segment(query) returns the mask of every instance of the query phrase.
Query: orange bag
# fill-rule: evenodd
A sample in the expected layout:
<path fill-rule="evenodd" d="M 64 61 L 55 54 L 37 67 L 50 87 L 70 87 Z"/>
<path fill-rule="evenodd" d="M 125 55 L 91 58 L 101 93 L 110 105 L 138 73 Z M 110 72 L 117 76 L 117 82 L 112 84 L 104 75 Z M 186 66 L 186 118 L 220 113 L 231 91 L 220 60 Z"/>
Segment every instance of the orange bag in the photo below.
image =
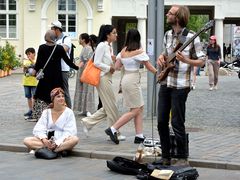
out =
<path fill-rule="evenodd" d="M 87 63 L 85 68 L 84 69 L 80 78 L 80 81 L 84 83 L 89 84 L 94 86 L 98 86 L 100 82 L 100 76 L 101 70 L 94 65 L 93 60 L 94 59 L 89 59 Z"/>

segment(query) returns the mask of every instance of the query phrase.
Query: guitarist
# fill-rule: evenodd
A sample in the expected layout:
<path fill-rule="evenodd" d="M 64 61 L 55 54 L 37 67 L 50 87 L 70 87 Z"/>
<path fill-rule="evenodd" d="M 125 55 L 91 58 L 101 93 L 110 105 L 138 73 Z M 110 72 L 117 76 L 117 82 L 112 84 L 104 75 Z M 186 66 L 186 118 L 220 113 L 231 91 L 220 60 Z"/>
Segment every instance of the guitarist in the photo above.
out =
<path fill-rule="evenodd" d="M 185 106 L 188 95 L 190 91 L 192 71 L 194 66 L 203 66 L 205 62 L 205 55 L 202 50 L 199 37 L 198 37 L 191 43 L 181 52 L 175 49 L 178 44 L 179 40 L 183 37 L 187 40 L 191 38 L 194 34 L 193 30 L 186 33 L 186 26 L 188 22 L 190 14 L 188 7 L 185 6 L 173 5 L 170 9 L 166 15 L 168 25 L 169 24 L 173 28 L 165 33 L 163 49 L 164 49 L 163 53 L 159 56 L 157 60 L 157 64 L 162 68 L 166 65 L 166 61 L 167 57 L 173 53 L 176 53 L 176 57 L 174 61 L 174 68 L 171 69 L 167 76 L 165 80 L 160 82 L 160 86 L 158 104 L 158 129 L 160 137 L 162 152 L 162 158 L 159 163 L 166 165 L 189 165 L 188 161 L 187 148 L 185 145 L 186 143 L 185 120 Z M 172 116 L 172 120 L 171 122 L 177 145 L 177 159 L 171 161 L 170 149 L 169 116 L 171 110 Z"/>

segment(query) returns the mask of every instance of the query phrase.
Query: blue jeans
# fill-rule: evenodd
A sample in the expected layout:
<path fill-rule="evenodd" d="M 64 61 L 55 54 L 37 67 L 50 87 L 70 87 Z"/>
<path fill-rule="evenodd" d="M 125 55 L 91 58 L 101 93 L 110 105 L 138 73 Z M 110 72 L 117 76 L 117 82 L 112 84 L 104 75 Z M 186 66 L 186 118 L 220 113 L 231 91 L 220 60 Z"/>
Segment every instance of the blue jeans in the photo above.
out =
<path fill-rule="evenodd" d="M 181 89 L 177 89 L 169 88 L 165 85 L 161 85 L 159 92 L 158 107 L 158 130 L 160 137 L 162 152 L 162 157 L 165 158 L 171 158 L 170 155 L 170 137 L 169 126 L 169 115 L 171 110 L 172 118 L 171 124 L 172 124 L 173 131 L 175 135 L 177 146 L 177 158 L 187 158 L 187 150 L 185 145 L 186 143 L 186 139 L 185 124 L 184 126 L 185 120 L 186 101 L 187 99 L 189 91 L 190 93 L 190 88 Z"/>
<path fill-rule="evenodd" d="M 34 95 L 36 90 L 36 86 L 24 86 L 25 97 L 29 99 L 31 99 Z"/>

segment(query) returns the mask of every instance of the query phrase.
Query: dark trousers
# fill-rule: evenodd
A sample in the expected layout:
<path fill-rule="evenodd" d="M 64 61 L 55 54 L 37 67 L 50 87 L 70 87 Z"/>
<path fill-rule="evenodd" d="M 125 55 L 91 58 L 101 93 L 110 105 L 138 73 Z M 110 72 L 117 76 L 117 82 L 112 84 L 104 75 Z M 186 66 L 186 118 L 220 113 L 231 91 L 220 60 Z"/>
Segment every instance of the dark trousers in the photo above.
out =
<path fill-rule="evenodd" d="M 70 110 L 72 106 L 71 104 L 71 100 L 69 90 L 69 86 L 68 82 L 69 76 L 69 72 L 67 71 L 62 71 L 63 86 L 64 93 L 65 95 L 65 100 L 68 108 L 69 106 Z"/>
<path fill-rule="evenodd" d="M 173 131 L 175 135 L 177 146 L 177 158 L 187 158 L 187 150 L 185 145 L 186 141 L 185 122 L 185 118 L 186 102 L 190 88 L 181 89 L 177 89 L 169 88 L 165 85 L 161 85 L 159 92 L 158 107 L 158 130 L 160 137 L 162 152 L 162 157 L 165 158 L 171 158 L 170 155 L 170 144 L 169 119 L 169 115 L 171 110 L 172 118 L 171 122 L 173 130 Z"/>

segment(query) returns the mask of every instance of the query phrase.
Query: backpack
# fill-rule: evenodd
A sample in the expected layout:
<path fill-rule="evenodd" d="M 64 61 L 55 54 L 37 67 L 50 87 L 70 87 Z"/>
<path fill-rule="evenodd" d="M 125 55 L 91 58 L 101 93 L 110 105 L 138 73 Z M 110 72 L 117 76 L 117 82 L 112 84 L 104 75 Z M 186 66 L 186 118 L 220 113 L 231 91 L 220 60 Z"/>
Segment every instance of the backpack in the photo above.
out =
<path fill-rule="evenodd" d="M 76 47 L 72 42 L 71 45 L 71 50 L 69 55 L 70 57 L 70 59 L 73 63 L 74 61 L 74 48 L 76 48 Z M 62 40 L 62 43 L 64 43 L 64 39 L 68 36 L 64 36 Z"/>

